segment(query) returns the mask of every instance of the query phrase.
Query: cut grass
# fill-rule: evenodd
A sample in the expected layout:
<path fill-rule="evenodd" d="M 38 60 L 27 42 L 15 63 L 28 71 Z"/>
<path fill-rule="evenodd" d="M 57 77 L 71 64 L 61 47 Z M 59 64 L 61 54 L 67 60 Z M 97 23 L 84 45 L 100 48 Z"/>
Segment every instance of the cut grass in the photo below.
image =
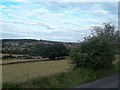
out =
<path fill-rule="evenodd" d="M 57 61 L 49 61 L 35 62 L 27 63 L 8 65 L 3 65 L 2 68 L 3 82 L 9 81 L 16 82 L 22 82 L 27 80 L 31 78 L 40 76 L 40 77 L 44 76 L 48 76 L 48 75 L 57 73 L 65 71 L 68 69 L 69 69 L 69 64 L 68 66 L 67 60 L 59 60 Z"/>

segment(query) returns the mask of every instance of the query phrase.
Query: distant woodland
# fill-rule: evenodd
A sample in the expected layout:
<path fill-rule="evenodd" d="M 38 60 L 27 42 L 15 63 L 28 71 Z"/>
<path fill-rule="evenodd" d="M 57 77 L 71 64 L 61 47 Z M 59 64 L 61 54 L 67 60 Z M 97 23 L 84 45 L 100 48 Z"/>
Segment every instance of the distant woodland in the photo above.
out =
<path fill-rule="evenodd" d="M 2 53 L 5 54 L 23 54 L 28 56 L 25 58 L 31 58 L 31 56 L 37 56 L 46 57 L 51 59 L 55 59 L 57 57 L 67 56 L 68 55 L 71 48 L 76 46 L 79 43 L 69 42 L 58 42 L 52 41 L 42 40 L 26 39 L 2 39 Z M 8 57 L 14 58 L 14 57 L 10 55 L 10 56 L 5 57 L 7 56 L 3 57 L 5 58 L 9 58 Z"/>

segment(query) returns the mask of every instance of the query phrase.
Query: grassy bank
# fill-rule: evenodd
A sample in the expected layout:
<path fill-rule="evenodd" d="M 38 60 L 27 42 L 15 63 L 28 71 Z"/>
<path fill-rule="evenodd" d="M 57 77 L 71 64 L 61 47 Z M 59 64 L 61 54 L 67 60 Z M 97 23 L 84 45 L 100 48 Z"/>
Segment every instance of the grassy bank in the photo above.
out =
<path fill-rule="evenodd" d="M 111 69 L 97 71 L 89 70 L 91 69 L 77 70 L 71 71 L 59 73 L 54 75 L 43 77 L 32 78 L 32 79 L 26 81 L 21 83 L 17 83 L 9 82 L 3 83 L 3 90 L 7 88 L 67 88 L 74 87 L 78 85 L 82 85 L 81 84 L 96 80 L 102 78 L 109 76 L 118 72 L 117 67 L 117 66 L 118 65 L 114 64 Z"/>

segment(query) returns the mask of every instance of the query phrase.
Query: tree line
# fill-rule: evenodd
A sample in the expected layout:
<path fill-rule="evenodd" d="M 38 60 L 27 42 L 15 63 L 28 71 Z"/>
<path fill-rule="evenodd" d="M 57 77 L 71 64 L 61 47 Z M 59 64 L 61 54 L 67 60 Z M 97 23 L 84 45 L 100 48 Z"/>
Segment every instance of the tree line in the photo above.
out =
<path fill-rule="evenodd" d="M 39 44 L 31 45 L 27 45 L 25 49 L 21 50 L 20 48 L 12 49 L 7 48 L 7 49 L 2 50 L 2 53 L 13 54 L 26 54 L 30 56 L 40 56 L 44 58 L 55 59 L 61 57 L 70 55 L 69 54 L 69 52 L 70 50 L 66 48 L 67 47 L 63 44 L 57 43 L 51 44 L 37 43 Z"/>
<path fill-rule="evenodd" d="M 68 50 L 63 44 L 59 44 L 57 43 L 55 44 L 39 44 L 35 45 L 29 54 L 34 56 L 38 56 L 47 57 L 51 59 L 55 59 L 57 57 L 68 56 L 69 51 Z"/>

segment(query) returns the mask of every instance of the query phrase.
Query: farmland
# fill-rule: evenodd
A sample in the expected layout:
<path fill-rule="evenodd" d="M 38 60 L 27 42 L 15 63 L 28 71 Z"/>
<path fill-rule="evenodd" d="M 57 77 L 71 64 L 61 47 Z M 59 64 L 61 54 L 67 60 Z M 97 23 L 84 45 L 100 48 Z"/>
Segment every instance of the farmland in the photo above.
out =
<path fill-rule="evenodd" d="M 34 77 L 40 77 L 47 76 L 53 74 L 54 74 L 65 71 L 70 68 L 69 63 L 68 65 L 68 60 L 64 59 L 63 60 L 59 60 L 55 61 L 51 60 L 52 61 L 41 61 L 26 63 L 15 64 L 5 65 L 2 66 L 3 76 L 3 82 L 9 81 L 18 82 L 22 82 Z M 13 62 L 20 61 L 26 61 L 24 60 L 3 60 L 2 64 L 3 63 Z M 116 55 L 116 56 L 117 62 L 118 60 L 120 56 L 120 55 Z"/>
<path fill-rule="evenodd" d="M 25 63 L 32 62 L 45 61 L 49 59 L 45 58 L 43 59 L 20 59 L 8 60 L 2 60 L 2 62 L 0 64 L 4 65 L 13 64 Z"/>
<path fill-rule="evenodd" d="M 52 61 L 47 61 L 37 62 L 27 63 L 15 64 L 7 65 L 3 65 L 2 68 L 3 74 L 2 72 L 3 78 L 3 82 L 9 81 L 16 82 L 22 82 L 34 77 L 38 77 L 39 75 L 39 77 L 46 76 L 57 73 L 65 71 L 68 69 L 69 69 L 69 67 L 68 60 L 62 59 L 64 60 Z"/>

